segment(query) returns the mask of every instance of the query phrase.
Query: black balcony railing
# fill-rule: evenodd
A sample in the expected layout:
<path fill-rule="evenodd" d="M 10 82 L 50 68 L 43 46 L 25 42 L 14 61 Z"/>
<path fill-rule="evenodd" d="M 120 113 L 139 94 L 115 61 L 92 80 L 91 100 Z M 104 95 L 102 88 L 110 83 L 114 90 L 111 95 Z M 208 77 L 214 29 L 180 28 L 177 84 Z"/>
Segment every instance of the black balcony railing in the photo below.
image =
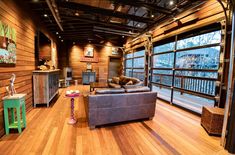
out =
<path fill-rule="evenodd" d="M 213 99 L 215 96 L 215 87 L 217 79 L 215 78 L 196 77 L 190 76 L 175 75 L 174 82 L 174 86 L 172 86 L 172 83 L 173 75 L 163 74 L 153 74 L 152 81 L 153 84 L 155 84 L 159 85 L 160 88 L 164 87 L 168 87 L 176 89 L 178 92 L 179 90 L 182 95 L 184 92 L 196 95 L 205 97 L 206 98 Z"/>

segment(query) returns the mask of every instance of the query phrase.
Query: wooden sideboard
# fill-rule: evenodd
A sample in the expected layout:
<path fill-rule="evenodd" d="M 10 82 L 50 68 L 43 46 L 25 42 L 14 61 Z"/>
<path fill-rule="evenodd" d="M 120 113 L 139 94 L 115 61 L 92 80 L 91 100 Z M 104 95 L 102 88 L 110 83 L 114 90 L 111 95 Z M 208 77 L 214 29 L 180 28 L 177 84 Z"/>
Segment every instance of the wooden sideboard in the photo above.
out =
<path fill-rule="evenodd" d="M 91 82 L 95 82 L 96 80 L 96 72 L 90 72 L 86 71 L 88 72 L 82 72 L 82 83 L 85 84 L 90 84 Z"/>
<path fill-rule="evenodd" d="M 33 86 L 34 102 L 34 106 L 35 108 L 37 104 L 47 104 L 47 107 L 49 107 L 49 103 L 58 93 L 59 86 L 58 88 L 59 82 L 59 69 L 57 69 L 55 70 L 42 71 L 40 70 L 33 71 Z"/>

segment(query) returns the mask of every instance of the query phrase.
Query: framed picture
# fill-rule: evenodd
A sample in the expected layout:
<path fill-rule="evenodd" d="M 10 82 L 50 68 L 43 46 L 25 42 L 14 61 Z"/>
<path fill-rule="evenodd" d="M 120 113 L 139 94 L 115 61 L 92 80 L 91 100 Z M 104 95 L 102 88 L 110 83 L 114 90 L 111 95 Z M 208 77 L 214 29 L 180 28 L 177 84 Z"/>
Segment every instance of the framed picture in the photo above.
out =
<path fill-rule="evenodd" d="M 8 25 L 0 21 L 0 65 L 11 65 L 11 64 L 15 65 L 16 63 L 16 30 Z"/>
<path fill-rule="evenodd" d="M 85 47 L 84 52 L 84 56 L 87 57 L 94 57 L 94 48 L 92 47 Z"/>
<path fill-rule="evenodd" d="M 92 70 L 92 64 L 91 63 L 87 63 L 87 70 Z"/>
<path fill-rule="evenodd" d="M 118 48 L 114 47 L 112 47 L 112 55 L 119 55 L 118 50 Z"/>

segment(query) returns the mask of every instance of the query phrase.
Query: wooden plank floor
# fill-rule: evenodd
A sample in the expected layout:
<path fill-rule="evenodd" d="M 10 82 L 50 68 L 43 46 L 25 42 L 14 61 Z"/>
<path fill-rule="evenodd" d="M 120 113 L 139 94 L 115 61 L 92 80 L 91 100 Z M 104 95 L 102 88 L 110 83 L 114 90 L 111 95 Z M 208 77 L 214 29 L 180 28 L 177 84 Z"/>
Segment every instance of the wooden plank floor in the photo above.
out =
<path fill-rule="evenodd" d="M 199 155 L 227 154 L 219 144 L 220 137 L 209 137 L 200 124 L 200 118 L 182 110 L 160 101 L 157 102 L 156 113 L 153 120 L 137 121 L 115 125 L 102 127 L 92 130 L 89 129 L 85 115 L 83 98 L 81 97 L 75 101 L 76 116 L 79 122 L 73 126 L 67 124 L 70 113 L 70 100 L 63 97 L 64 93 L 66 89 L 61 90 L 61 95 L 54 105 L 49 108 L 35 108 L 27 114 L 27 127 L 22 134 L 13 133 L 0 139 L 0 154 L 3 155 L 17 154 L 21 155 L 36 154 L 43 154 L 47 155 L 51 154 L 66 155 L 72 154 L 95 155 L 114 155 L 118 154 L 131 155 L 135 154 L 154 155 L 161 155 L 168 154 L 176 155 L 181 154 L 190 155 L 194 154 Z M 80 91 L 85 95 L 89 93 L 89 86 L 78 86 Z"/>

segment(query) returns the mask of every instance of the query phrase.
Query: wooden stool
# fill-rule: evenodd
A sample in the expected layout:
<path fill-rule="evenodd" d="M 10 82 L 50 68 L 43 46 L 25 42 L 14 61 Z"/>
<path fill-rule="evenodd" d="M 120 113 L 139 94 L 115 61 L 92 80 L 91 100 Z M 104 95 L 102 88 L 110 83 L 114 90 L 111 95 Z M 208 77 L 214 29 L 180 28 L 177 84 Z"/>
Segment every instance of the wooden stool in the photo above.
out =
<path fill-rule="evenodd" d="M 4 114 L 5 125 L 5 129 L 7 136 L 9 133 L 9 129 L 16 128 L 18 128 L 18 132 L 21 133 L 22 131 L 22 125 L 25 129 L 26 127 L 26 117 L 25 102 L 25 98 L 26 94 L 15 94 L 12 96 L 7 96 L 3 98 Z M 8 109 L 10 109 L 11 115 L 11 122 L 9 125 L 9 120 Z M 16 122 L 15 119 L 14 108 L 16 109 L 17 118 Z M 21 119 L 20 112 L 20 108 L 22 108 L 22 121 Z"/>
<path fill-rule="evenodd" d="M 212 107 L 203 107 L 202 112 L 201 120 L 201 124 L 206 130 L 209 134 L 216 135 L 221 135 L 222 131 L 223 123 L 224 113 L 224 109 L 220 108 Z"/>

